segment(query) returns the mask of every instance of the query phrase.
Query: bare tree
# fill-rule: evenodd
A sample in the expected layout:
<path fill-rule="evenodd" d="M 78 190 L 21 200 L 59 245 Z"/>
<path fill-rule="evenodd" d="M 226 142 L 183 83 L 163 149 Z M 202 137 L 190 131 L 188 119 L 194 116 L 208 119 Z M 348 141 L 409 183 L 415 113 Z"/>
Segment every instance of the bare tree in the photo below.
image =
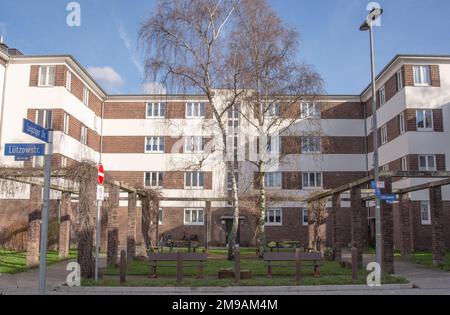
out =
<path fill-rule="evenodd" d="M 233 259 L 233 251 L 239 224 L 239 206 L 237 188 L 237 184 L 232 161 L 225 161 L 228 155 L 226 143 L 227 135 L 226 117 L 229 109 L 235 105 L 242 91 L 238 89 L 237 76 L 229 71 L 237 69 L 226 64 L 226 59 L 229 37 L 237 4 L 237 0 L 195 0 L 191 1 L 179 0 L 160 0 L 154 11 L 143 24 L 139 32 L 139 37 L 143 42 L 146 49 L 146 66 L 147 74 L 153 77 L 153 81 L 163 83 L 170 84 L 170 91 L 182 90 L 184 92 L 199 92 L 205 95 L 211 107 L 216 124 L 223 143 L 223 156 L 232 181 L 232 195 L 234 214 L 233 227 L 229 241 L 229 259 Z M 215 89 L 220 87 L 229 90 L 231 94 L 225 103 L 215 97 Z"/>
<path fill-rule="evenodd" d="M 236 8 L 236 20 L 235 28 L 231 35 L 230 48 L 233 58 L 240 63 L 230 63 L 237 68 L 234 72 L 238 75 L 238 85 L 247 88 L 247 93 L 243 96 L 243 108 L 240 115 L 248 122 L 252 133 L 258 136 L 258 149 L 255 158 L 249 157 L 249 161 L 256 166 L 257 172 L 256 180 L 259 191 L 258 211 L 259 217 L 257 228 L 257 243 L 260 255 L 264 253 L 266 244 L 265 229 L 265 216 L 267 203 L 265 177 L 268 169 L 276 168 L 283 154 L 279 136 L 288 133 L 295 123 L 309 114 L 308 107 L 306 112 L 301 110 L 300 103 L 305 102 L 313 103 L 316 97 L 322 90 L 322 78 L 308 65 L 297 61 L 298 47 L 298 33 L 283 23 L 266 1 L 241 0 Z M 320 133 L 320 128 L 310 128 L 310 134 Z"/>

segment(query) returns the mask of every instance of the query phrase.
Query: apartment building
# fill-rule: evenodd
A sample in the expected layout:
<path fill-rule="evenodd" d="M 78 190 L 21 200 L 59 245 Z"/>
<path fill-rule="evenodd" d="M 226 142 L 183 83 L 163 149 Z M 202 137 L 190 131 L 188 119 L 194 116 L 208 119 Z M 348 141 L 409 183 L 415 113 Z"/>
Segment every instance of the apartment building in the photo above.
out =
<path fill-rule="evenodd" d="M 218 151 L 210 150 L 216 127 L 209 102 L 201 95 L 109 95 L 94 81 L 83 67 L 71 56 L 28 56 L 3 48 L 0 52 L 0 82 L 3 86 L 0 125 L 0 165 L 27 167 L 42 165 L 42 159 L 36 158 L 26 162 L 18 162 L 2 153 L 5 143 L 30 143 L 35 142 L 21 132 L 22 119 L 25 117 L 54 130 L 54 167 L 64 167 L 76 161 L 89 160 L 103 163 L 107 174 L 121 181 L 137 186 L 159 189 L 165 197 L 184 199 L 226 198 L 229 193 L 229 181 L 224 161 Z M 301 102 L 295 105 L 304 113 L 281 138 L 279 144 L 284 161 L 269 169 L 265 179 L 269 193 L 281 193 L 286 196 L 305 196 L 314 191 L 333 188 L 366 176 L 373 168 L 371 93 L 369 87 L 359 95 L 323 95 L 315 103 Z M 380 161 L 385 170 L 448 170 L 450 154 L 449 138 L 450 114 L 450 56 L 402 56 L 394 58 L 378 77 L 378 131 L 380 139 Z M 159 218 L 159 235 L 179 239 L 186 237 L 205 241 L 207 235 L 213 246 L 226 244 L 232 221 L 232 209 L 227 201 L 214 201 L 208 214 L 203 201 L 162 201 Z M 267 236 L 269 240 L 301 240 L 308 244 L 308 211 L 305 203 L 287 200 L 270 203 L 267 212 Z M 431 246 L 430 212 L 427 192 L 418 192 L 410 195 L 415 249 L 425 249 Z M 29 187 L 23 185 L 14 194 L 2 192 L 2 211 L 10 222 L 17 219 L 16 213 L 27 216 L 26 201 L 29 197 Z M 252 211 L 244 208 L 241 213 L 240 242 L 243 246 L 254 244 L 256 217 Z M 256 192 L 254 165 L 244 160 L 236 167 L 240 191 Z M 227 118 L 229 126 L 251 134 L 251 125 L 231 109 Z M 127 203 L 124 199 L 121 203 L 119 219 L 121 226 L 126 227 Z M 420 179 L 395 181 L 395 188 L 421 183 Z M 369 203 L 367 233 L 372 229 L 373 221 Z M 312 137 L 307 135 L 311 128 L 319 128 L 320 136 Z M 450 190 L 444 189 L 444 200 L 450 200 Z M 126 245 L 126 232 L 120 236 L 120 242 Z M 344 200 L 341 207 L 349 207 L 350 203 Z M 55 191 L 51 198 L 59 199 Z"/>

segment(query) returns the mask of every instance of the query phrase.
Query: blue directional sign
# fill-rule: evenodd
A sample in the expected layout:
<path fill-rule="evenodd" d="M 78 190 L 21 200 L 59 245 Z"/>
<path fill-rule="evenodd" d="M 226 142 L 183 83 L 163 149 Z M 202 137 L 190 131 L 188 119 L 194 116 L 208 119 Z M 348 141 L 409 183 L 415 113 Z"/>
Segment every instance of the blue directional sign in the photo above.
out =
<path fill-rule="evenodd" d="M 35 138 L 48 143 L 50 140 L 50 134 L 49 130 L 42 127 L 24 118 L 23 123 L 23 132 Z"/>
<path fill-rule="evenodd" d="M 381 200 L 387 201 L 391 201 L 392 202 L 397 200 L 397 196 L 395 195 L 381 195 Z"/>
<path fill-rule="evenodd" d="M 381 196 L 381 189 L 377 188 L 375 188 L 375 195 L 377 196 Z"/>
<path fill-rule="evenodd" d="M 22 158 L 34 156 L 44 156 L 45 154 L 45 144 L 5 144 L 5 156 L 14 156 L 18 158 Z"/>
<path fill-rule="evenodd" d="M 388 201 L 390 200 L 386 201 L 387 204 L 392 205 L 394 204 L 394 201 Z"/>
<path fill-rule="evenodd" d="M 376 189 L 377 187 L 376 182 L 375 181 L 371 181 L 371 189 Z"/>

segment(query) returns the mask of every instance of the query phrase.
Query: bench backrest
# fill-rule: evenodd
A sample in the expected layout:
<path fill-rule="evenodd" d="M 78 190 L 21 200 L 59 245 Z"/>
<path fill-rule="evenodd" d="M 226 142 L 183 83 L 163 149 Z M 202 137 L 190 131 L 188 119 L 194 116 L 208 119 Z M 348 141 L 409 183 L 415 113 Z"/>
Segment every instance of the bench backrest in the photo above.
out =
<path fill-rule="evenodd" d="M 265 253 L 264 257 L 264 261 L 294 261 L 296 260 L 296 256 L 295 252 L 285 252 L 287 253 L 281 252 L 283 253 Z M 317 261 L 322 260 L 322 254 L 319 252 L 302 252 L 300 255 L 301 261 Z"/>
<path fill-rule="evenodd" d="M 178 253 L 149 253 L 148 257 L 150 261 L 177 261 Z M 206 261 L 207 259 L 207 254 L 205 253 L 181 253 L 181 259 L 184 261 Z"/>

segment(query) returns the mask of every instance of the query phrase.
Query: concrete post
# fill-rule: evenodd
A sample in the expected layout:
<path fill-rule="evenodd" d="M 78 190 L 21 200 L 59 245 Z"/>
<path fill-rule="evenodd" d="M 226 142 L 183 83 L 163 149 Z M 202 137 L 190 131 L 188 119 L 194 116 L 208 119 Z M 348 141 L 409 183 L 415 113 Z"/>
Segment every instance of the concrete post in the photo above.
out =
<path fill-rule="evenodd" d="M 127 244 L 127 260 L 130 261 L 134 260 L 136 253 L 136 219 L 137 193 L 128 193 L 128 221 Z"/>
<path fill-rule="evenodd" d="M 393 209 L 393 205 L 383 201 L 381 209 L 382 239 L 383 251 L 382 260 L 383 264 L 382 269 L 385 273 L 392 274 L 394 273 L 394 222 Z M 385 193 L 389 194 L 392 193 L 392 178 L 385 178 Z"/>
<path fill-rule="evenodd" d="M 41 218 L 42 196 L 42 187 L 37 185 L 30 185 L 29 222 L 28 228 L 27 243 L 27 250 L 26 261 L 27 267 L 34 267 L 39 265 L 40 236 L 41 230 Z"/>
<path fill-rule="evenodd" d="M 351 225 L 351 237 L 352 247 L 356 247 L 356 256 L 358 268 L 362 268 L 363 258 L 363 238 L 362 231 L 363 231 L 362 224 L 366 223 L 362 221 L 362 213 L 364 213 L 365 209 L 363 206 L 361 195 L 361 187 L 353 187 L 351 190 L 351 216 L 352 220 Z"/>
<path fill-rule="evenodd" d="M 437 266 L 443 265 L 445 261 L 446 249 L 445 239 L 443 226 L 444 220 L 444 215 L 442 197 L 442 187 L 434 187 L 430 189 L 430 202 L 432 230 L 432 238 L 433 260 L 433 264 Z"/>
<path fill-rule="evenodd" d="M 120 188 L 112 184 L 109 191 L 109 202 L 108 217 L 107 240 L 107 265 L 110 267 L 114 267 L 117 261 L 119 244 L 119 232 L 118 215 L 118 211 L 120 199 Z"/>
<path fill-rule="evenodd" d="M 400 218 L 401 240 L 401 249 L 402 259 L 406 260 L 410 260 L 410 256 L 412 251 L 411 228 L 411 222 L 409 204 L 409 199 L 408 194 L 401 194 L 399 200 L 399 210 Z"/>
<path fill-rule="evenodd" d="M 59 240 L 59 244 L 58 248 L 59 252 L 59 259 L 65 259 L 69 257 L 70 245 L 71 221 L 71 193 L 65 192 L 62 195 L 60 207 L 60 217 Z"/>

